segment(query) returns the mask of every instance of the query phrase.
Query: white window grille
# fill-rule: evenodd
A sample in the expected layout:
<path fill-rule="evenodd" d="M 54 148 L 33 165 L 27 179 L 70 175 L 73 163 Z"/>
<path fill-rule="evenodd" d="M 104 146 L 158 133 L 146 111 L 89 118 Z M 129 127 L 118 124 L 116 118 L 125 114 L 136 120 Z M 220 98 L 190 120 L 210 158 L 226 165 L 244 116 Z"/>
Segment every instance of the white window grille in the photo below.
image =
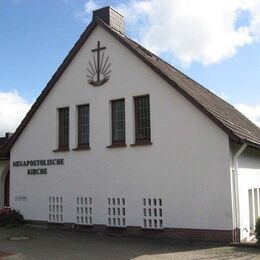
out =
<path fill-rule="evenodd" d="M 93 212 L 92 207 L 93 204 L 92 197 L 76 197 L 76 223 L 79 225 L 92 225 L 93 223 L 92 216 Z"/>
<path fill-rule="evenodd" d="M 152 229 L 163 229 L 163 210 L 162 199 L 160 198 L 143 198 L 143 228 Z"/>
<path fill-rule="evenodd" d="M 63 223 L 63 197 L 57 196 L 49 196 L 49 222 L 52 223 Z"/>
<path fill-rule="evenodd" d="M 108 198 L 108 226 L 117 227 L 126 227 L 126 202 L 125 198 Z"/>

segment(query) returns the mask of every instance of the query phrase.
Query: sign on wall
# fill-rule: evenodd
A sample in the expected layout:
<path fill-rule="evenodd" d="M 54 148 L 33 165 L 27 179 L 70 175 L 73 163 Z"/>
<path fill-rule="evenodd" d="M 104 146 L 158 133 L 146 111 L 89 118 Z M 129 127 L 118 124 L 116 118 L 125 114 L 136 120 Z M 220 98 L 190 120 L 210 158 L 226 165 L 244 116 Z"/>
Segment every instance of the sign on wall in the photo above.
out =
<path fill-rule="evenodd" d="M 31 168 L 27 169 L 27 174 L 30 175 L 38 175 L 47 174 L 47 168 L 45 167 L 43 168 L 42 166 L 57 166 L 64 165 L 64 159 L 60 158 L 58 159 L 52 159 L 34 160 L 23 160 L 13 161 L 12 166 L 15 167 L 35 167 L 40 166 L 39 168 Z"/>

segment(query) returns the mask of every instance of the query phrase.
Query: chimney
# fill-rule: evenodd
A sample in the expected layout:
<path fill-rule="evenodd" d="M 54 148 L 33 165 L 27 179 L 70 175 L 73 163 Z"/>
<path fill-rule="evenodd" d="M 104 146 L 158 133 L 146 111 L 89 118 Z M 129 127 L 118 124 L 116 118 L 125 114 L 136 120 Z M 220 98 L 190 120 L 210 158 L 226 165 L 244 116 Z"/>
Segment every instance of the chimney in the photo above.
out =
<path fill-rule="evenodd" d="M 8 139 L 12 136 L 12 133 L 8 132 L 5 133 L 5 138 Z"/>
<path fill-rule="evenodd" d="M 122 15 L 109 6 L 107 6 L 93 11 L 93 20 L 98 17 L 111 27 L 122 34 L 124 34 L 124 19 Z"/>

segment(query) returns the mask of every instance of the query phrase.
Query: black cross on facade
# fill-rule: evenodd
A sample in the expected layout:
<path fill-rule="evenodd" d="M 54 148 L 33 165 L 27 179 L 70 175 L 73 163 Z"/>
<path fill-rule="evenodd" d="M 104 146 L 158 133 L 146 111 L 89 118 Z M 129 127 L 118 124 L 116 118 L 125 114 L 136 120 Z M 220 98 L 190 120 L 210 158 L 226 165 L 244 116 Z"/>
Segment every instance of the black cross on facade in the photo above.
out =
<path fill-rule="evenodd" d="M 98 41 L 97 44 L 97 48 L 92 50 L 92 52 L 97 52 L 97 81 L 101 80 L 100 79 L 100 52 L 105 49 L 107 48 L 105 47 L 100 47 L 100 41 Z"/>

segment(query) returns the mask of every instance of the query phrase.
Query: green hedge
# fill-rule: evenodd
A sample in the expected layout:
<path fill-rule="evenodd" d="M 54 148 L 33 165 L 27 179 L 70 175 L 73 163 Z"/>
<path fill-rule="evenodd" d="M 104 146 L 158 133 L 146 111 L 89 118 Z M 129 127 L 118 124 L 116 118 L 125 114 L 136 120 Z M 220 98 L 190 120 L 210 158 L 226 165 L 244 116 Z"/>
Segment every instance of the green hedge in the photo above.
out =
<path fill-rule="evenodd" d="M 17 211 L 11 208 L 7 207 L 0 209 L 0 226 L 13 227 L 15 227 L 23 224 L 24 223 L 24 219 L 22 215 Z"/>
<path fill-rule="evenodd" d="M 256 221 L 255 231 L 255 235 L 257 240 L 258 246 L 260 243 L 260 217 L 258 217 Z"/>

